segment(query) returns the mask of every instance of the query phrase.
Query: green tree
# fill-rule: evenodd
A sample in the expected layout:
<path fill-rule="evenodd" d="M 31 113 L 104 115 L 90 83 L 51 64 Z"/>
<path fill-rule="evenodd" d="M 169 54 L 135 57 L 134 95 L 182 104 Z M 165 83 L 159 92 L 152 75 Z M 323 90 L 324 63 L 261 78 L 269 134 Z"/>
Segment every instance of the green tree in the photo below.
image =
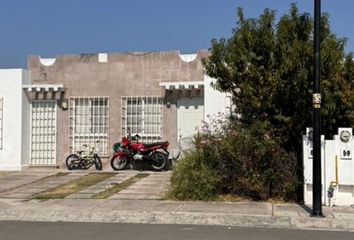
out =
<path fill-rule="evenodd" d="M 267 9 L 256 19 L 245 19 L 242 9 L 237 9 L 237 26 L 232 30 L 233 35 L 229 39 L 211 40 L 210 56 L 203 61 L 207 74 L 216 79 L 215 88 L 219 90 L 232 93 L 233 101 L 237 107 L 238 121 L 244 126 L 250 125 L 257 121 L 264 121 L 276 135 L 284 149 L 289 152 L 298 152 L 301 148 L 301 136 L 307 127 L 312 125 L 311 107 L 313 78 L 313 20 L 308 13 L 299 13 L 296 4 L 292 4 L 288 13 L 281 17 L 277 24 L 275 20 L 275 11 Z M 354 126 L 354 99 L 352 92 L 353 88 L 354 66 L 351 54 L 345 56 L 344 49 L 346 41 L 337 37 L 330 31 L 329 15 L 323 14 L 321 22 L 322 31 L 321 36 L 322 86 L 322 124 L 323 132 L 327 137 L 331 137 L 339 126 Z"/>

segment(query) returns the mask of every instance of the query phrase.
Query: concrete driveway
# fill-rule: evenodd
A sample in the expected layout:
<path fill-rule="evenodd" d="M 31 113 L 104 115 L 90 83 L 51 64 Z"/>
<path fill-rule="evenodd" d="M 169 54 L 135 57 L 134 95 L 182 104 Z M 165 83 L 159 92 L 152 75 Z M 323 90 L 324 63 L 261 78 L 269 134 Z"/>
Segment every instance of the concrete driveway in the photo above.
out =
<path fill-rule="evenodd" d="M 147 176 L 134 183 L 123 190 L 109 197 L 111 199 L 127 199 L 158 200 L 163 198 L 168 186 L 172 171 L 159 172 L 126 170 L 128 171 L 123 171 L 115 172 L 115 175 L 107 179 L 66 197 L 72 199 L 89 199 L 93 196 L 105 190 L 123 182 L 141 173 L 147 174 Z M 55 171 L 32 171 L 5 173 L 0 175 L 0 198 L 29 200 L 34 195 L 69 182 L 73 180 L 85 176 L 93 171 Z"/>

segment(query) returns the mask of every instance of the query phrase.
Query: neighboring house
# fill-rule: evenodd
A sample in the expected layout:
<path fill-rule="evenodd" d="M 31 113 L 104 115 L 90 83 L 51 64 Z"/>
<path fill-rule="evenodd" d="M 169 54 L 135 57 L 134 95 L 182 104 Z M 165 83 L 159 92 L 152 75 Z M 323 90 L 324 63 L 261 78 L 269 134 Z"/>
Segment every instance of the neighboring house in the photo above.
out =
<path fill-rule="evenodd" d="M 22 166 L 28 165 L 29 161 L 29 154 L 30 150 L 29 146 L 30 138 L 30 125 L 29 121 L 30 117 L 30 106 L 26 96 L 22 89 L 22 85 L 30 83 L 30 78 L 28 73 L 26 70 L 18 69 L 7 69 L 5 70 L 0 70 L 0 170 L 20 170 Z"/>
<path fill-rule="evenodd" d="M 9 140 L 5 133 L 11 128 L 6 123 L 6 119 L 13 119 L 17 116 L 7 116 L 6 106 L 10 107 L 10 95 L 14 95 L 18 98 L 22 97 L 22 105 L 12 109 L 18 113 L 23 112 L 16 121 L 22 121 L 22 125 L 26 125 L 24 132 L 16 134 L 22 141 L 22 154 L 19 161 L 15 160 L 22 166 L 30 165 L 35 166 L 56 166 L 63 167 L 66 156 L 71 153 L 81 149 L 83 144 L 93 144 L 95 140 L 100 139 L 99 154 L 104 159 L 110 157 L 112 144 L 119 141 L 126 134 L 129 127 L 133 135 L 137 133 L 142 136 L 142 141 L 147 142 L 166 140 L 170 142 L 170 149 L 177 151 L 180 139 L 190 137 L 197 132 L 197 128 L 206 115 L 221 112 L 226 113 L 230 111 L 230 98 L 225 94 L 214 90 L 210 85 L 212 79 L 205 75 L 201 59 L 208 55 L 208 51 L 200 51 L 196 54 L 179 54 L 178 50 L 169 52 L 125 53 L 66 55 L 61 55 L 51 59 L 43 59 L 38 56 L 29 56 L 28 61 L 28 72 L 24 70 L 4 70 L 0 72 L 13 71 L 21 71 L 23 76 L 17 76 L 16 82 L 9 79 L 4 75 L 0 73 L 0 89 L 5 89 L 14 84 L 22 84 L 22 90 L 15 89 L 11 92 L 0 91 L 0 169 L 7 169 L 2 163 L 4 155 L 1 151 L 10 153 L 6 146 Z"/>

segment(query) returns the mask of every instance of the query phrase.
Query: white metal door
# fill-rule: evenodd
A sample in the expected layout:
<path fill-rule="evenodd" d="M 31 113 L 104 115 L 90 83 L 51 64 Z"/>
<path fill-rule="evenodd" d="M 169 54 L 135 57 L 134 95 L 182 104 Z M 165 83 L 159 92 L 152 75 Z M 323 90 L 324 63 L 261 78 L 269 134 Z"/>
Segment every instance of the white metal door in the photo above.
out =
<path fill-rule="evenodd" d="M 200 126 L 204 116 L 204 99 L 202 98 L 182 98 L 178 100 L 178 140 L 181 138 L 187 138 L 191 137 L 195 134 L 197 133 L 198 129 Z"/>
<path fill-rule="evenodd" d="M 31 154 L 30 165 L 55 165 L 56 163 L 56 103 L 55 101 L 33 101 L 31 107 Z"/>

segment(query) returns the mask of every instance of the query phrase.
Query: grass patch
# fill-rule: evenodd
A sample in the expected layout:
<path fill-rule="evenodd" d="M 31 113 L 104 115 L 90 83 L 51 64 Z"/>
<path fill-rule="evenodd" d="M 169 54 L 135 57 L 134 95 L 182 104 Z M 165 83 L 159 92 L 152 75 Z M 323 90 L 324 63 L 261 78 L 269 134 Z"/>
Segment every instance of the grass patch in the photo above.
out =
<path fill-rule="evenodd" d="M 249 197 L 241 196 L 230 194 L 225 194 L 223 195 L 219 195 L 218 199 L 216 199 L 216 201 L 227 202 L 251 202 L 256 201 Z M 280 204 L 290 202 L 283 199 L 274 198 L 270 198 L 266 200 L 261 200 L 258 202 L 265 202 L 269 203 Z"/>
<path fill-rule="evenodd" d="M 6 172 L 0 172 L 0 177 L 3 177 L 8 175 L 10 173 Z"/>
<path fill-rule="evenodd" d="M 151 174 L 144 173 L 140 173 L 126 180 L 119 184 L 114 185 L 114 186 L 92 196 L 92 198 L 99 199 L 105 199 L 127 188 L 133 184 L 137 182 L 141 179 L 146 177 L 150 175 Z"/>
<path fill-rule="evenodd" d="M 39 179 L 41 180 L 45 180 L 47 179 L 59 177 L 68 175 L 70 173 L 66 172 L 59 172 L 53 175 L 49 175 L 42 178 Z"/>
<path fill-rule="evenodd" d="M 54 175 L 56 177 L 65 176 L 69 174 L 69 172 L 59 172 Z"/>
<path fill-rule="evenodd" d="M 89 174 L 72 180 L 68 182 L 53 188 L 41 193 L 33 195 L 32 199 L 44 200 L 51 199 L 61 199 L 67 197 L 67 196 L 80 191 L 97 183 L 105 180 L 117 174 L 115 173 L 91 173 Z"/>
<path fill-rule="evenodd" d="M 217 200 L 217 201 L 226 202 L 251 202 L 252 200 L 253 199 L 241 196 L 230 194 L 226 194 L 222 195 L 219 195 L 218 199 Z"/>

